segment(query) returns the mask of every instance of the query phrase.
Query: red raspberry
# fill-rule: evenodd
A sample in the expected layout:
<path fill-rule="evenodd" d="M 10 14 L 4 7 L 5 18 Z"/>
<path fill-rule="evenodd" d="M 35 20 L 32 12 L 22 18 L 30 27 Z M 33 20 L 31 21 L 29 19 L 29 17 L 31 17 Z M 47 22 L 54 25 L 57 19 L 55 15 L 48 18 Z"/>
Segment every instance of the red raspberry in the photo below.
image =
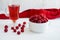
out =
<path fill-rule="evenodd" d="M 6 26 L 5 24 L 4 28 L 8 28 L 7 24 Z"/>
<path fill-rule="evenodd" d="M 18 24 L 19 28 L 21 25 L 22 24 Z"/>
<path fill-rule="evenodd" d="M 21 28 L 22 30 L 22 27 Z"/>
<path fill-rule="evenodd" d="M 19 32 L 18 30 L 17 35 L 20 35 L 20 31 Z"/>
<path fill-rule="evenodd" d="M 25 26 L 26 25 L 22 25 L 23 29 Z"/>
<path fill-rule="evenodd" d="M 8 32 L 8 29 L 4 29 L 4 32 Z"/>
<path fill-rule="evenodd" d="M 26 24 L 26 22 L 23 22 L 23 24 Z"/>
<path fill-rule="evenodd" d="M 41 23 L 41 20 L 38 20 L 38 23 Z"/>
<path fill-rule="evenodd" d="M 16 32 L 16 29 L 14 29 L 13 32 Z"/>
<path fill-rule="evenodd" d="M 24 29 L 24 27 L 21 27 L 21 29 Z"/>
<path fill-rule="evenodd" d="M 36 23 L 46 23 L 48 20 L 45 15 L 41 14 L 39 15 L 35 15 L 30 17 L 29 21 Z"/>
<path fill-rule="evenodd" d="M 11 27 L 11 30 L 14 30 L 14 27 Z"/>
<path fill-rule="evenodd" d="M 20 32 L 24 32 L 24 28 L 20 30 L 22 31 Z"/>
<path fill-rule="evenodd" d="M 16 29 L 19 29 L 18 25 L 17 27 L 16 25 Z"/>

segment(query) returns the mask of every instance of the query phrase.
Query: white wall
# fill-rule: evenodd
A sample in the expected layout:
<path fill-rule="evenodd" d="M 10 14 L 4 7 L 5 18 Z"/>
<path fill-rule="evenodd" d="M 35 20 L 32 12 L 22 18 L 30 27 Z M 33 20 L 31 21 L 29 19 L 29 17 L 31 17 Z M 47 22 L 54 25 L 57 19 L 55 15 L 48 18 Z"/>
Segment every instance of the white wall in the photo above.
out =
<path fill-rule="evenodd" d="M 60 0 L 44 0 L 44 8 L 60 8 Z"/>
<path fill-rule="evenodd" d="M 29 9 L 36 8 L 34 9 L 46 8 L 60 8 L 60 0 L 0 0 L 0 10 L 4 9 L 2 10 L 5 11 L 8 5 L 9 4 L 13 3 L 17 3 L 20 4 L 21 8 L 20 7 L 20 11 L 25 11 L 23 10 Z"/>
<path fill-rule="evenodd" d="M 20 4 L 21 8 L 20 10 L 22 11 L 27 9 L 34 8 L 42 8 L 43 7 L 43 3 L 42 2 L 44 1 L 40 0 L 12 0 L 8 1 L 8 0 L 3 1 L 1 0 L 0 0 L 0 2 L 2 1 L 3 5 L 1 3 L 0 4 L 1 5 L 2 5 L 2 9 L 3 7 L 3 9 L 7 7 L 8 3 L 10 4 L 11 3 L 16 3 L 16 2 Z M 12 1 L 14 2 L 11 2 Z M 1 7 L 0 7 L 0 8 L 1 8 Z"/>
<path fill-rule="evenodd" d="M 12 1 L 8 0 L 0 0 L 0 15 L 2 11 L 3 13 L 7 11 L 8 5 L 8 3 L 12 3 Z"/>
<path fill-rule="evenodd" d="M 21 10 L 32 9 L 33 8 L 37 9 L 40 8 L 38 9 L 43 8 L 43 0 L 24 0 L 26 1 L 22 0 L 21 1 Z"/>

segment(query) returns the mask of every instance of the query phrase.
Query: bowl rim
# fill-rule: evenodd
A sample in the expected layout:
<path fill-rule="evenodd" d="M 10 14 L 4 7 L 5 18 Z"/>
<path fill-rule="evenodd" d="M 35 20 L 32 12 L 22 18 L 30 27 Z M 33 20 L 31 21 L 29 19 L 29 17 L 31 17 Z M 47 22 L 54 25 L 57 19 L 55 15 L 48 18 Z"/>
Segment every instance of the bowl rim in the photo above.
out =
<path fill-rule="evenodd" d="M 48 23 L 48 21 L 45 23 L 36 23 L 29 21 L 30 23 L 39 24 L 44 24 Z"/>

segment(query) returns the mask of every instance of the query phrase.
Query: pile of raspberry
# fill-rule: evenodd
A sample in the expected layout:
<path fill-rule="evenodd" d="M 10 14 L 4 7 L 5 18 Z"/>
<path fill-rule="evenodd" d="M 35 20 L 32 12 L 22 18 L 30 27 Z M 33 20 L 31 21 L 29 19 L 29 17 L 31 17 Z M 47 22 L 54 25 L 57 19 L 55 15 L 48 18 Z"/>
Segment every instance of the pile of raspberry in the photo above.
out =
<path fill-rule="evenodd" d="M 17 35 L 19 35 L 24 32 L 25 27 L 26 23 L 27 22 L 23 22 L 22 26 L 21 24 L 18 24 L 18 25 L 14 27 L 15 26 L 11 27 L 12 32 L 17 33 Z M 4 32 L 7 33 L 8 31 L 8 25 L 5 25 L 4 28 Z"/>
<path fill-rule="evenodd" d="M 35 15 L 30 17 L 29 21 L 33 22 L 34 23 L 44 23 L 48 22 L 48 19 L 45 15 L 41 14 L 39 15 Z"/>

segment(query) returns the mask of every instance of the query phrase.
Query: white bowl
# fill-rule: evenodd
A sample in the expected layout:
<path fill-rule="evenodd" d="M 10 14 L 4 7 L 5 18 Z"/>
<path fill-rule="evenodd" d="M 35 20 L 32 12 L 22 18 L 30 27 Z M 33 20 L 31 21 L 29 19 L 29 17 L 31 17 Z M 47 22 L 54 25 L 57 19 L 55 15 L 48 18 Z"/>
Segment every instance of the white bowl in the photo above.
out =
<path fill-rule="evenodd" d="M 29 22 L 29 28 L 32 32 L 41 33 L 45 31 L 47 27 L 48 23 L 47 25 L 47 21 L 46 23 L 37 23 Z"/>

